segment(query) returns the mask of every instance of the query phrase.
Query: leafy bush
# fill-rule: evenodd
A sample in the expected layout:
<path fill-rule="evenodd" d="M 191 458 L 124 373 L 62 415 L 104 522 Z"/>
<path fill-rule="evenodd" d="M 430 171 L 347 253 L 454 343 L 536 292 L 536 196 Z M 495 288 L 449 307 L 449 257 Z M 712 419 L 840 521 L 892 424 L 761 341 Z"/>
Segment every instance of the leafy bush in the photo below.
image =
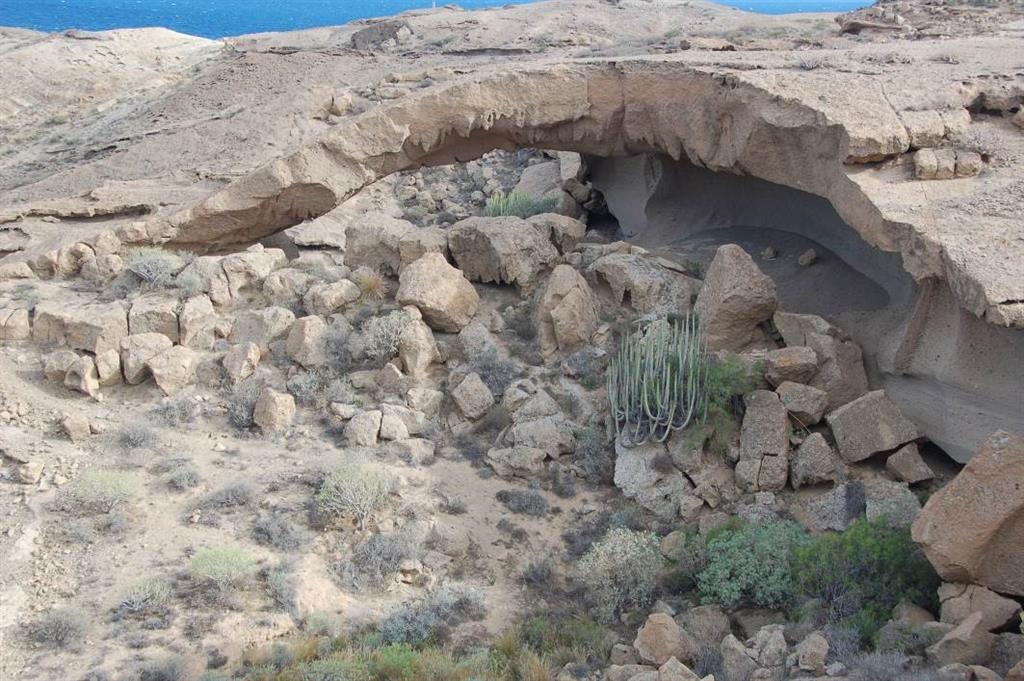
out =
<path fill-rule="evenodd" d="M 246 584 L 254 575 L 256 571 L 256 561 L 248 554 L 237 547 L 213 547 L 202 549 L 195 554 L 190 563 L 189 571 L 193 579 L 201 583 L 215 587 L 222 592 L 229 592 Z"/>
<path fill-rule="evenodd" d="M 154 409 L 154 414 L 167 425 L 172 427 L 192 423 L 204 413 L 203 404 L 190 395 L 180 395 L 168 398 Z"/>
<path fill-rule="evenodd" d="M 254 524 L 252 534 L 255 541 L 259 544 L 272 547 L 281 551 L 291 551 L 299 548 L 305 541 L 305 534 L 297 525 L 285 517 L 275 515 L 259 518 Z"/>
<path fill-rule="evenodd" d="M 378 464 L 359 462 L 350 462 L 344 464 L 335 470 L 326 478 L 317 495 L 316 500 L 318 510 L 327 517 L 350 516 L 354 517 L 362 528 L 370 516 L 383 507 L 393 488 L 394 480 L 390 473 Z"/>
<path fill-rule="evenodd" d="M 296 579 L 292 565 L 287 562 L 267 570 L 266 578 L 267 590 L 273 601 L 283 609 L 290 612 L 294 609 L 297 592 Z"/>
<path fill-rule="evenodd" d="M 509 385 L 520 376 L 519 366 L 515 362 L 501 357 L 496 348 L 489 347 L 470 360 L 467 365 L 466 373 L 477 373 L 481 379 L 495 397 L 501 396 Z"/>
<path fill-rule="evenodd" d="M 735 413 L 741 403 L 740 397 L 758 388 L 759 376 L 763 373 L 757 364 L 751 366 L 735 355 L 726 355 L 709 363 L 704 383 L 704 390 L 709 412 L 724 414 Z"/>
<path fill-rule="evenodd" d="M 624 608 L 645 606 L 651 601 L 655 590 L 657 578 L 663 564 L 658 538 L 653 533 L 635 531 L 623 528 L 610 529 L 601 541 L 594 544 L 578 563 L 577 572 L 590 600 L 598 607 L 602 617 L 610 621 Z"/>
<path fill-rule="evenodd" d="M 370 676 L 364 667 L 356 662 L 338 658 L 327 658 L 304 663 L 299 666 L 300 677 L 302 681 L 370 681 Z"/>
<path fill-rule="evenodd" d="M 674 544 L 671 553 L 667 556 L 672 567 L 669 576 L 672 591 L 686 591 L 696 586 L 698 575 L 707 567 L 707 543 L 705 537 L 693 532 L 687 532 Z"/>
<path fill-rule="evenodd" d="M 584 478 L 595 485 L 611 484 L 613 480 L 615 459 L 613 449 L 606 439 L 603 430 L 596 426 L 587 426 L 580 431 L 576 437 L 577 444 L 575 453 L 577 464 Z"/>
<path fill-rule="evenodd" d="M 494 192 L 487 201 L 484 212 L 486 217 L 493 217 L 512 216 L 526 219 L 535 215 L 551 212 L 557 207 L 557 199 L 537 199 L 524 192 L 514 190 L 507 194 L 499 190 Z"/>
<path fill-rule="evenodd" d="M 379 631 L 382 641 L 389 644 L 406 643 L 416 646 L 444 641 L 450 629 L 465 622 L 482 618 L 485 612 L 482 594 L 471 588 L 446 585 L 432 591 L 421 602 L 404 605 L 382 622 Z"/>
<path fill-rule="evenodd" d="M 83 614 L 76 610 L 68 608 L 53 608 L 37 620 L 32 626 L 30 632 L 31 639 L 39 644 L 56 648 L 64 648 L 76 643 L 84 637 L 87 626 L 87 622 Z"/>
<path fill-rule="evenodd" d="M 173 655 L 168 657 L 146 663 L 140 668 L 137 677 L 139 681 L 183 681 L 188 678 L 188 666 L 184 657 Z"/>
<path fill-rule="evenodd" d="M 245 430 L 254 426 L 254 409 L 266 383 L 265 379 L 261 376 L 252 376 L 229 388 L 226 397 L 226 415 L 229 422 L 238 429 Z"/>
<path fill-rule="evenodd" d="M 861 518 L 842 533 L 822 535 L 796 549 L 793 572 L 796 584 L 801 593 L 809 597 L 821 599 L 827 610 L 829 621 L 857 629 L 866 643 L 872 641 L 879 628 L 890 618 L 893 607 L 904 599 L 933 611 L 937 610 L 936 593 L 940 580 L 931 565 L 911 538 L 909 528 L 892 528 L 883 520 L 869 521 Z"/>
<path fill-rule="evenodd" d="M 134 476 L 126 472 L 109 470 L 95 470 L 85 472 L 65 489 L 62 495 L 62 505 L 67 509 L 77 514 L 90 515 L 112 512 L 115 508 L 128 502 L 133 497 L 137 487 L 137 482 Z"/>
<path fill-rule="evenodd" d="M 415 527 L 407 527 L 394 532 L 375 534 L 357 546 L 344 568 L 345 577 L 353 584 L 360 587 L 367 585 L 378 587 L 384 586 L 388 578 L 396 572 L 403 561 L 418 558 L 422 537 Z"/>
<path fill-rule="evenodd" d="M 403 312 L 393 312 L 386 315 L 370 317 L 362 326 L 360 335 L 364 352 L 371 361 L 381 364 L 388 361 L 398 354 L 398 344 L 401 334 L 410 321 L 408 316 Z"/>
<path fill-rule="evenodd" d="M 139 247 L 130 250 L 125 261 L 124 269 L 136 277 L 141 284 L 151 287 L 164 287 L 172 285 L 174 277 L 183 269 L 194 256 L 189 253 L 180 254 L 157 247 Z"/>
<path fill-rule="evenodd" d="M 809 536 L 798 524 L 790 522 L 747 523 L 737 528 L 725 528 L 714 534 L 707 541 L 707 565 L 698 576 L 698 589 L 702 601 L 729 607 L 742 602 L 764 608 L 778 608 L 788 604 L 795 593 L 792 566 L 794 553 L 809 542 Z"/>
<path fill-rule="evenodd" d="M 182 491 L 196 487 L 201 481 L 198 471 L 190 464 L 184 463 L 171 469 L 166 478 L 167 485 L 171 488 L 178 491 Z"/>
<path fill-rule="evenodd" d="M 526 490 L 501 490 L 496 495 L 496 499 L 512 512 L 533 517 L 542 517 L 548 512 L 548 504 L 546 498 L 538 491 L 534 489 Z"/>
<path fill-rule="evenodd" d="M 631 444 L 642 444 L 650 440 L 665 441 L 672 432 L 687 427 L 690 423 L 704 421 L 707 409 L 707 396 L 705 390 L 709 366 L 704 339 L 696 317 L 690 316 L 683 320 L 674 322 L 660 320 L 623 338 L 618 354 L 609 364 L 606 380 L 609 405 L 618 435 Z"/>
<path fill-rule="evenodd" d="M 332 637 L 337 636 L 340 627 L 337 617 L 329 613 L 316 611 L 309 614 L 306 618 L 303 624 L 304 631 L 313 636 L 321 636 Z"/>
<path fill-rule="evenodd" d="M 169 603 L 173 596 L 173 592 L 170 585 L 163 579 L 150 577 L 140 580 L 127 589 L 120 602 L 120 609 L 132 613 L 137 613 L 161 609 Z"/>
<path fill-rule="evenodd" d="M 158 444 L 159 440 L 157 433 L 148 423 L 140 422 L 125 425 L 118 434 L 118 441 L 124 449 L 131 450 L 146 448 L 153 448 Z"/>

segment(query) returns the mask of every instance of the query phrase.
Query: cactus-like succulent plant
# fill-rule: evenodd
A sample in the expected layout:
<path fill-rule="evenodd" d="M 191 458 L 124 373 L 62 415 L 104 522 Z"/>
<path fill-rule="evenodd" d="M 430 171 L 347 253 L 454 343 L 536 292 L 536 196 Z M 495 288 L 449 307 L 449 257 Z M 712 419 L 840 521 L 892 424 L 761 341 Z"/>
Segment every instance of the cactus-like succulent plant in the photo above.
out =
<path fill-rule="evenodd" d="M 709 364 L 703 335 L 697 317 L 688 316 L 678 321 L 659 320 L 625 337 L 618 354 L 610 363 L 607 374 L 607 391 L 610 408 L 616 427 L 616 434 L 626 446 L 640 445 L 652 440 L 664 442 L 670 434 L 706 417 L 707 403 L 704 390 Z"/>

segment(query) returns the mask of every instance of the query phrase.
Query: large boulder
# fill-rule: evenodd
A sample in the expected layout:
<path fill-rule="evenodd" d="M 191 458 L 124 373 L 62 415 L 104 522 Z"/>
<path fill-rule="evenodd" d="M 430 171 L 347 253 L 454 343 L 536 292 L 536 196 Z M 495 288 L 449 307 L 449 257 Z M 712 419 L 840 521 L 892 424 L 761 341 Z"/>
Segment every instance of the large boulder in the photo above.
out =
<path fill-rule="evenodd" d="M 36 305 L 32 334 L 33 340 L 39 344 L 62 344 L 76 350 L 82 350 L 96 354 L 112 349 L 119 349 L 121 340 L 129 335 L 127 314 L 120 303 L 77 304 L 59 300 L 43 301 Z"/>
<path fill-rule="evenodd" d="M 196 352 L 184 346 L 177 345 L 153 357 L 146 363 L 157 385 L 165 394 L 170 395 L 178 392 L 188 385 L 194 377 L 199 358 Z"/>
<path fill-rule="evenodd" d="M 616 456 L 613 481 L 626 498 L 634 500 L 642 507 L 663 518 L 673 518 L 679 514 L 681 499 L 692 491 L 693 485 L 675 468 L 664 444 L 656 442 L 651 442 L 633 447 L 625 447 L 617 440 L 615 446 Z"/>
<path fill-rule="evenodd" d="M 309 287 L 303 297 L 303 305 L 310 314 L 328 316 L 347 305 L 359 299 L 361 292 L 358 286 L 353 282 L 345 279 L 334 282 L 330 282 L 314 284 Z"/>
<path fill-rule="evenodd" d="M 757 390 L 745 396 L 746 411 L 741 429 L 739 461 L 735 469 L 737 484 L 746 491 L 781 491 L 785 486 L 788 477 L 789 423 L 786 410 L 777 394 L 766 390 Z"/>
<path fill-rule="evenodd" d="M 216 332 L 217 316 L 210 298 L 202 293 L 189 298 L 182 303 L 178 316 L 180 335 L 180 344 L 199 351 L 208 351 L 212 349 L 216 338 Z"/>
<path fill-rule="evenodd" d="M 794 489 L 798 489 L 803 485 L 812 485 L 831 481 L 836 478 L 836 457 L 832 448 L 821 433 L 811 433 L 797 448 L 793 455 L 790 467 L 790 482 Z"/>
<path fill-rule="evenodd" d="M 232 326 L 229 339 L 233 344 L 250 342 L 255 344 L 262 350 L 267 350 L 271 342 L 287 333 L 296 319 L 294 313 L 285 308 L 274 306 L 256 310 L 245 310 L 237 315 Z"/>
<path fill-rule="evenodd" d="M 840 456 L 846 461 L 852 463 L 864 460 L 877 453 L 895 449 L 921 436 L 916 426 L 903 416 L 898 406 L 887 397 L 884 391 L 878 390 L 862 396 L 830 413 L 827 417 L 827 421 L 833 432 Z"/>
<path fill-rule="evenodd" d="M 408 221 L 392 217 L 382 213 L 373 212 L 366 214 L 357 220 L 353 219 L 347 227 L 345 235 L 345 264 L 351 267 L 366 266 L 378 271 L 397 275 L 401 267 L 400 242 L 405 235 L 416 230 L 415 226 Z"/>
<path fill-rule="evenodd" d="M 415 305 L 422 313 L 424 321 L 433 329 L 445 332 L 456 333 L 469 323 L 479 306 L 479 297 L 472 285 L 460 270 L 450 265 L 441 253 L 427 254 L 403 269 L 399 279 L 400 284 L 396 296 L 398 303 Z"/>
<path fill-rule="evenodd" d="M 556 267 L 548 279 L 536 308 L 536 320 L 541 351 L 546 354 L 574 349 L 589 342 L 598 324 L 597 306 L 590 288 L 585 279 L 571 266 L 562 264 Z"/>
<path fill-rule="evenodd" d="M 709 349 L 739 351 L 764 338 L 763 333 L 759 325 L 771 318 L 778 304 L 774 282 L 760 270 L 745 250 L 734 244 L 726 244 L 719 247 L 709 267 L 694 308 L 702 323 Z"/>
<path fill-rule="evenodd" d="M 458 222 L 448 230 L 448 243 L 452 256 L 467 278 L 473 281 L 514 284 L 521 290 L 531 290 L 536 283 L 539 273 L 550 266 L 558 257 L 558 252 L 542 232 L 525 220 L 515 217 L 473 217 Z"/>
<path fill-rule="evenodd" d="M 1010 624 L 1020 623 L 1021 605 L 1016 601 L 998 594 L 982 586 L 973 584 L 945 583 L 938 589 L 938 595 L 941 605 L 941 622 L 958 625 L 973 613 L 979 611 L 982 615 L 982 626 L 989 631 L 995 631 L 1003 628 Z"/>
<path fill-rule="evenodd" d="M 150 375 L 149 360 L 170 349 L 173 344 L 163 333 L 146 333 L 129 336 L 122 340 L 120 347 L 121 364 L 125 380 L 130 385 L 134 385 L 144 382 Z"/>
<path fill-rule="evenodd" d="M 23 308 L 0 308 L 0 341 L 19 341 L 28 340 L 31 335 L 29 311 Z"/>
<path fill-rule="evenodd" d="M 615 303 L 628 306 L 643 314 L 687 314 L 692 308 L 692 300 L 702 286 L 700 281 L 668 268 L 666 262 L 636 253 L 613 252 L 600 256 L 587 269 L 587 276 L 596 290 L 606 290 Z"/>
<path fill-rule="evenodd" d="M 398 356 L 404 367 L 407 374 L 414 379 L 421 379 L 426 376 L 431 365 L 440 359 L 440 354 L 432 331 L 426 323 L 418 319 L 413 319 L 403 329 L 399 337 L 398 346 Z"/>
<path fill-rule="evenodd" d="M 980 584 L 1000 593 L 1024 597 L 1024 495 L 1024 437 L 1000 431 L 993 434 L 953 480 L 931 496 L 912 528 L 913 537 L 945 581 Z"/>
<path fill-rule="evenodd" d="M 151 292 L 140 296 L 134 300 L 128 313 L 129 333 L 133 335 L 147 333 L 161 333 L 166 336 L 174 343 L 179 342 L 179 320 L 178 311 L 180 303 L 177 295 L 163 292 Z"/>
<path fill-rule="evenodd" d="M 777 312 L 772 320 L 788 346 L 807 346 L 815 351 L 818 362 L 818 370 L 810 380 L 809 384 L 827 392 L 829 397 L 828 409 L 835 409 L 866 393 L 868 385 L 864 368 L 861 348 L 840 330 L 820 317 L 812 315 Z"/>
<path fill-rule="evenodd" d="M 313 315 L 298 319 L 293 323 L 286 340 L 286 351 L 291 359 L 306 368 L 313 368 L 322 366 L 327 362 L 326 345 L 326 335 L 327 325 L 322 317 Z"/>
<path fill-rule="evenodd" d="M 657 665 L 663 665 L 673 658 L 686 661 L 692 661 L 696 654 L 696 644 L 692 637 L 675 622 L 667 613 L 654 613 L 649 615 L 645 623 L 638 631 L 633 646 L 641 660 Z"/>
<path fill-rule="evenodd" d="M 978 611 L 968 616 L 958 625 L 925 651 L 929 661 L 938 666 L 942 666 L 956 663 L 968 665 L 985 665 L 990 658 L 996 637 L 985 628 L 983 615 Z"/>
<path fill-rule="evenodd" d="M 494 405 L 494 399 L 492 393 L 477 373 L 469 373 L 451 392 L 451 396 L 462 414 L 467 418 L 473 420 L 480 418 Z"/>
<path fill-rule="evenodd" d="M 817 424 L 821 419 L 828 404 L 828 397 L 825 392 L 812 386 L 787 381 L 782 383 L 776 388 L 776 392 L 786 410 L 795 421 L 805 427 Z"/>
<path fill-rule="evenodd" d="M 586 234 L 586 225 L 578 220 L 567 216 L 554 213 L 545 213 L 527 218 L 527 221 L 548 238 L 563 253 L 571 252 Z"/>
<path fill-rule="evenodd" d="M 253 421 L 262 431 L 270 433 L 279 433 L 287 430 L 292 424 L 296 411 L 295 397 L 287 393 L 281 393 L 269 388 L 264 388 L 254 407 Z"/>

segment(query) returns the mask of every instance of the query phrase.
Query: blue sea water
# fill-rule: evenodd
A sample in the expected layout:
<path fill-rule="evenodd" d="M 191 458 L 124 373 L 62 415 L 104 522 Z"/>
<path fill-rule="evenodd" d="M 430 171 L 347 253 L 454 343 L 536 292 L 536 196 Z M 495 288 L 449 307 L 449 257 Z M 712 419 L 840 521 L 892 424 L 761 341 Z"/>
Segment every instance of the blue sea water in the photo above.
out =
<path fill-rule="evenodd" d="M 0 26 L 12 26 L 50 32 L 73 28 L 88 30 L 154 26 L 161 26 L 185 33 L 213 38 L 259 32 L 288 30 L 338 24 L 361 18 L 385 16 L 408 10 L 432 7 L 432 0 L 0 0 Z M 796 12 L 839 12 L 870 4 L 870 0 L 721 0 L 723 4 L 754 12 L 773 14 Z M 507 5 L 509 0 L 457 0 L 466 9 Z M 449 0 L 437 0 L 438 7 Z"/>

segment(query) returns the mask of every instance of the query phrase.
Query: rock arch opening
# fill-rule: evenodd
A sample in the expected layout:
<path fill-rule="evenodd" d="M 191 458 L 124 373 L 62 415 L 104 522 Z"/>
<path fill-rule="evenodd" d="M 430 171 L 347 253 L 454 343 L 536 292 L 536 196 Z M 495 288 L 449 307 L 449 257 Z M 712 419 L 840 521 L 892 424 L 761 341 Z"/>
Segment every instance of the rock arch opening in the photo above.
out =
<path fill-rule="evenodd" d="M 964 459 L 990 431 L 1022 420 L 1011 386 L 1024 382 L 1024 370 L 1010 359 L 1024 347 L 1020 331 L 995 328 L 976 317 L 1007 321 L 1005 306 L 987 297 L 979 280 L 960 277 L 960 264 L 913 224 L 887 219 L 844 164 L 850 160 L 883 158 L 906 149 L 906 132 L 896 119 L 891 135 L 864 135 L 854 119 L 836 120 L 836 112 L 816 109 L 755 77 L 663 60 L 636 60 L 576 62 L 481 74 L 368 112 L 340 124 L 317 143 L 264 166 L 167 220 L 152 220 L 147 229 L 153 240 L 202 251 L 249 242 L 328 211 L 382 178 L 403 170 L 472 160 L 492 149 L 537 148 L 579 152 L 591 159 L 593 176 L 625 233 L 644 246 L 701 248 L 720 238 L 748 241 L 751 248 L 772 229 L 789 240 L 810 239 L 837 260 L 838 281 L 829 282 L 846 303 L 830 302 L 820 287 L 797 282 L 789 287 L 792 301 L 804 297 L 811 310 L 830 313 L 862 343 L 873 368 L 873 383 L 890 388 L 906 412 L 916 418 L 923 431 L 957 458 Z M 973 347 L 970 356 L 945 350 L 938 361 L 920 352 L 937 344 L 945 348 Z M 893 112 L 881 93 L 864 92 L 883 111 Z"/>

